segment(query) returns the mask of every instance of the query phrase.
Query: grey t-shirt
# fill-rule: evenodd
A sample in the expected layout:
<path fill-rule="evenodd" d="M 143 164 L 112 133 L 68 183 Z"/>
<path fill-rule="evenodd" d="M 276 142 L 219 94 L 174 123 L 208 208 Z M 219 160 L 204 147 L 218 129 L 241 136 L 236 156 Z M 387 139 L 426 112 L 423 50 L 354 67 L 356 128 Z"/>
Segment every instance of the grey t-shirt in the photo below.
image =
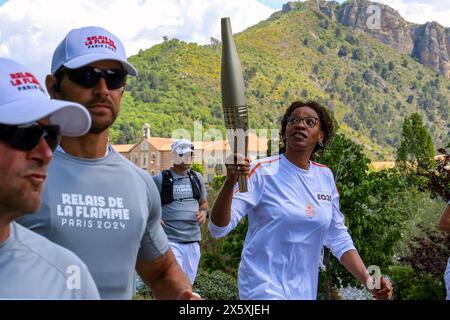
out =
<path fill-rule="evenodd" d="M 100 299 L 99 294 L 95 284 L 85 264 L 76 256 L 72 252 L 13 222 L 10 226 L 10 234 L 7 240 L 0 244 L 0 299 L 49 299 L 53 300 L 60 299 Z"/>
<path fill-rule="evenodd" d="M 102 299 L 131 299 L 134 291 L 133 286 L 136 260 L 152 260 L 166 253 L 169 248 L 167 237 L 160 224 L 161 214 L 160 196 L 152 178 L 143 170 L 137 167 L 114 150 L 110 150 L 106 157 L 98 159 L 80 159 L 57 150 L 50 165 L 48 177 L 42 197 L 42 206 L 36 214 L 25 216 L 17 221 L 23 225 L 43 235 L 52 241 L 74 252 L 86 263 L 97 285 Z"/>
<path fill-rule="evenodd" d="M 173 194 L 174 202 L 164 205 L 162 208 L 162 219 L 165 224 L 164 229 L 170 241 L 179 242 L 201 241 L 201 235 L 200 224 L 198 223 L 196 215 L 199 210 L 199 203 L 193 196 L 192 186 L 188 175 L 180 175 L 170 170 L 174 179 Z M 206 187 L 203 178 L 199 173 L 195 172 L 200 182 L 200 201 L 203 201 L 207 196 Z M 153 177 L 160 193 L 162 189 L 162 174 Z"/>

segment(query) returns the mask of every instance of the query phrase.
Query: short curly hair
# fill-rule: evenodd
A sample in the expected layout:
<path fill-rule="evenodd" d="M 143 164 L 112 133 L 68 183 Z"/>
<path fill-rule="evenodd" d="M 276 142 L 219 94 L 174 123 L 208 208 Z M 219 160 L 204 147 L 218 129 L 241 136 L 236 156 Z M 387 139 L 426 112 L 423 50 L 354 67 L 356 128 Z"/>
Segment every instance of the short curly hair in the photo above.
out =
<path fill-rule="evenodd" d="M 318 114 L 320 121 L 321 129 L 324 133 L 324 137 L 322 142 L 324 146 L 320 147 L 317 143 L 313 151 L 313 155 L 321 149 L 325 148 L 330 140 L 333 134 L 333 122 L 331 117 L 329 113 L 325 107 L 314 101 L 295 101 L 289 106 L 284 115 L 281 122 L 281 127 L 280 138 L 281 146 L 280 150 L 283 154 L 286 150 L 286 139 L 285 137 L 288 120 L 291 115 L 295 109 L 302 107 L 308 107 L 314 110 Z"/>

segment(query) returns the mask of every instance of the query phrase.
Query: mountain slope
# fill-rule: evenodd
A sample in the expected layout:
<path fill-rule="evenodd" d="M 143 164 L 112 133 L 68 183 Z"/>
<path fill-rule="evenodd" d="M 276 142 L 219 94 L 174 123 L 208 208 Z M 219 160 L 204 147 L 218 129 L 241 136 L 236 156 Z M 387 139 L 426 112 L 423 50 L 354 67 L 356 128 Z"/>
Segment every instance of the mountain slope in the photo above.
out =
<path fill-rule="evenodd" d="M 318 9 L 314 1 L 296 4 L 295 10 L 280 12 L 235 36 L 236 43 L 244 71 L 250 116 L 251 128 L 279 128 L 279 120 L 287 106 L 293 101 L 299 99 L 316 99 L 333 110 L 342 130 L 357 142 L 364 144 L 369 155 L 379 159 L 392 159 L 395 148 L 399 142 L 403 118 L 413 112 L 420 111 L 437 147 L 449 144 L 448 118 L 450 94 L 450 80 L 419 63 L 408 55 L 400 53 L 363 32 L 344 26 L 334 18 Z M 122 112 L 112 132 L 112 142 L 129 143 L 138 136 L 140 126 L 145 122 L 152 124 L 152 136 L 169 136 L 176 128 L 185 128 L 192 133 L 194 121 L 202 121 L 205 128 L 223 128 L 220 91 L 220 73 L 221 45 L 213 38 L 211 45 L 202 46 L 171 39 L 142 52 L 130 58 L 140 71 L 140 76 L 131 82 L 122 107 Z"/>
<path fill-rule="evenodd" d="M 420 62 L 447 77 L 450 77 L 450 28 L 446 28 L 435 22 L 428 22 L 421 25 L 408 22 L 395 10 L 386 5 L 365 0 L 354 0 L 345 2 L 340 5 L 336 2 L 332 1 L 317 0 L 316 5 L 316 9 L 326 15 L 333 21 L 337 21 L 341 24 L 366 33 L 383 43 L 395 49 L 401 53 L 407 54 L 412 56 Z M 287 2 L 283 7 L 281 13 L 302 9 L 302 5 L 297 2 Z M 275 16 L 280 13 L 274 13 Z"/>

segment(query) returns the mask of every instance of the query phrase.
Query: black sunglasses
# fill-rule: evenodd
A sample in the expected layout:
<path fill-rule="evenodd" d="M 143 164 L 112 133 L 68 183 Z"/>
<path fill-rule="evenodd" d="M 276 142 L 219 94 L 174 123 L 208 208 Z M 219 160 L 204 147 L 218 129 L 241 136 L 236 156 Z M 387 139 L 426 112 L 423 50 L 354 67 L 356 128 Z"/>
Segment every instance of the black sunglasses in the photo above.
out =
<path fill-rule="evenodd" d="M 72 69 L 64 68 L 61 70 L 67 73 L 69 79 L 73 82 L 85 88 L 92 88 L 97 85 L 101 78 L 105 79 L 108 89 L 115 90 L 121 88 L 126 84 L 127 74 L 126 70 L 118 69 L 105 69 L 105 70 L 98 68 L 89 66 L 85 66 L 77 69 Z"/>
<path fill-rule="evenodd" d="M 35 148 L 40 142 L 43 137 L 45 139 L 50 149 L 54 151 L 60 142 L 61 134 L 59 125 L 43 125 L 35 122 L 30 124 L 20 125 L 6 125 L 0 124 L 0 140 L 8 144 L 14 149 L 24 151 L 29 151 Z"/>

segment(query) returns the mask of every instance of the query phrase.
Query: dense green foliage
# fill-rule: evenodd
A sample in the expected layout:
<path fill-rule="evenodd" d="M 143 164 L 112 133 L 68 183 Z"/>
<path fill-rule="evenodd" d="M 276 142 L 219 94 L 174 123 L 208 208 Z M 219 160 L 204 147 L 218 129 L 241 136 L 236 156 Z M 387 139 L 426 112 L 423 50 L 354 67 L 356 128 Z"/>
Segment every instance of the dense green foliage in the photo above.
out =
<path fill-rule="evenodd" d="M 400 265 L 395 265 L 390 268 L 389 272 L 393 279 L 396 289 L 395 298 L 400 300 L 413 299 L 417 300 L 420 299 L 432 300 L 443 299 L 446 294 L 445 285 L 443 275 L 447 265 L 447 260 L 450 255 L 450 235 L 445 235 L 432 227 L 419 225 L 417 234 L 409 238 L 407 242 L 407 253 L 399 258 Z"/>
<path fill-rule="evenodd" d="M 445 286 L 442 275 L 439 279 L 427 273 L 423 274 L 419 274 L 410 266 L 395 265 L 389 269 L 389 273 L 394 284 L 395 288 L 394 300 L 442 300 L 445 296 Z"/>
<path fill-rule="evenodd" d="M 204 174 L 204 170 L 205 170 L 203 165 L 198 163 L 194 163 L 191 165 L 191 169 L 197 172 L 198 172 L 203 175 Z"/>
<path fill-rule="evenodd" d="M 436 161 L 436 165 L 425 172 L 421 173 L 426 179 L 426 184 L 420 189 L 430 190 L 432 197 L 439 197 L 446 201 L 450 198 L 450 155 L 445 148 L 439 148 L 438 151 L 441 158 Z"/>

